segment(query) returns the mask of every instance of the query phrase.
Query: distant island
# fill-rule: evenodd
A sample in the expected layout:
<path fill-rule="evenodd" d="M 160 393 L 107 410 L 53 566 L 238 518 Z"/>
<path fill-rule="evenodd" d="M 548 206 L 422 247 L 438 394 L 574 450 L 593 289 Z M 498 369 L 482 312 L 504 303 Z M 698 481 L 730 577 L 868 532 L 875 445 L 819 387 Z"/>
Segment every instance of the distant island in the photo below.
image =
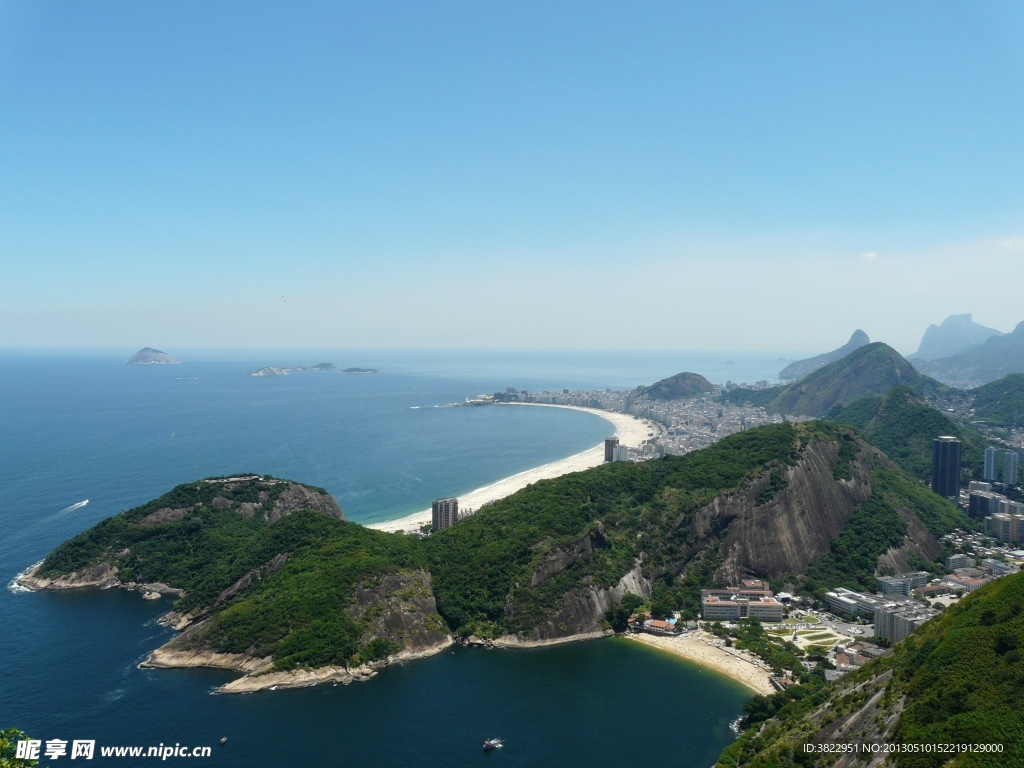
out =
<path fill-rule="evenodd" d="M 336 365 L 324 362 L 311 366 L 300 366 L 283 368 L 270 366 L 253 371 L 246 371 L 244 375 L 257 377 L 270 376 L 282 376 L 287 375 L 291 372 L 298 371 L 335 370 Z"/>
<path fill-rule="evenodd" d="M 178 364 L 181 362 L 166 353 L 156 349 L 147 347 L 140 350 L 127 360 L 125 364 L 142 365 L 165 364 Z"/>
<path fill-rule="evenodd" d="M 381 372 L 378 369 L 366 368 L 351 367 L 341 370 L 340 373 L 349 374 L 376 374 Z"/>

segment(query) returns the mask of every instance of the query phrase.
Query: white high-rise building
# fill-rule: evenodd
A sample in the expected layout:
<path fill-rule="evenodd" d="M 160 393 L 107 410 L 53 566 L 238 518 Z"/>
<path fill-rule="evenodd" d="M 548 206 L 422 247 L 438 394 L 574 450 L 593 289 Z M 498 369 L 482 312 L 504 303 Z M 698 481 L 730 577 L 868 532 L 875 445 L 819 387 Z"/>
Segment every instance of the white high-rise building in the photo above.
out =
<path fill-rule="evenodd" d="M 1018 454 L 1014 451 L 1007 451 L 1004 455 L 1003 478 L 1003 483 L 1007 485 L 1014 485 L 1017 483 L 1018 463 Z"/>

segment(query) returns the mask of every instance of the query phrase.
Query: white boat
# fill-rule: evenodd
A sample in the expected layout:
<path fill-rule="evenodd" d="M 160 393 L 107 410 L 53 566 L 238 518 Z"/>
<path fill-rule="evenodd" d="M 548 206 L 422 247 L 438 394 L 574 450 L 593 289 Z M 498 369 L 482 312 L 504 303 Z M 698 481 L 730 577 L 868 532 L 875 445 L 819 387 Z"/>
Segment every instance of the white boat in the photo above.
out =
<path fill-rule="evenodd" d="M 488 751 L 499 748 L 503 748 L 503 743 L 502 739 L 496 738 L 492 738 L 484 741 L 483 746 L 484 751 Z"/>

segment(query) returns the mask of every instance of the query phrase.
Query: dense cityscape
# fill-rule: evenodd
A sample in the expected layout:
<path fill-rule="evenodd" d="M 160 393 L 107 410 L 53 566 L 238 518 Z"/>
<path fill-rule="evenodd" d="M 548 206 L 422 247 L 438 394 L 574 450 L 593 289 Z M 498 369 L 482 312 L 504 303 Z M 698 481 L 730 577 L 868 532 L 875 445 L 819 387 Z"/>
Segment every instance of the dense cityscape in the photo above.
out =
<path fill-rule="evenodd" d="M 636 391 L 595 390 L 571 391 L 564 389 L 560 392 L 544 391 L 538 392 L 518 391 L 512 388 L 492 395 L 483 395 L 469 400 L 469 404 L 503 403 L 528 403 L 585 407 L 630 414 L 648 421 L 653 427 L 653 434 L 643 445 L 626 449 L 620 456 L 621 460 L 640 461 L 664 455 L 681 455 L 708 447 L 726 436 L 755 427 L 782 422 L 787 419 L 777 414 L 770 414 L 762 407 L 719 402 L 716 396 L 733 388 L 748 388 L 745 384 L 734 387 L 731 381 L 723 387 L 717 386 L 703 396 L 670 400 L 655 400 L 636 395 Z M 753 389 L 765 389 L 768 382 L 758 382 Z M 801 421 L 804 417 L 787 417 L 792 421 Z"/>

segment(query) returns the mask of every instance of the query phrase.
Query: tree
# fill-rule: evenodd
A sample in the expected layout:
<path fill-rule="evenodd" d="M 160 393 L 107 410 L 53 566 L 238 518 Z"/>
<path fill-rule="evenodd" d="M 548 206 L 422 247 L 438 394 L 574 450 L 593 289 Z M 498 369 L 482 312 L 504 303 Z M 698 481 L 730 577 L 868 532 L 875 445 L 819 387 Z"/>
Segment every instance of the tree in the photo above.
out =
<path fill-rule="evenodd" d="M 0 730 L 0 768 L 29 768 L 38 765 L 38 760 L 27 760 L 16 757 L 17 742 L 30 739 L 23 731 L 15 729 Z"/>

